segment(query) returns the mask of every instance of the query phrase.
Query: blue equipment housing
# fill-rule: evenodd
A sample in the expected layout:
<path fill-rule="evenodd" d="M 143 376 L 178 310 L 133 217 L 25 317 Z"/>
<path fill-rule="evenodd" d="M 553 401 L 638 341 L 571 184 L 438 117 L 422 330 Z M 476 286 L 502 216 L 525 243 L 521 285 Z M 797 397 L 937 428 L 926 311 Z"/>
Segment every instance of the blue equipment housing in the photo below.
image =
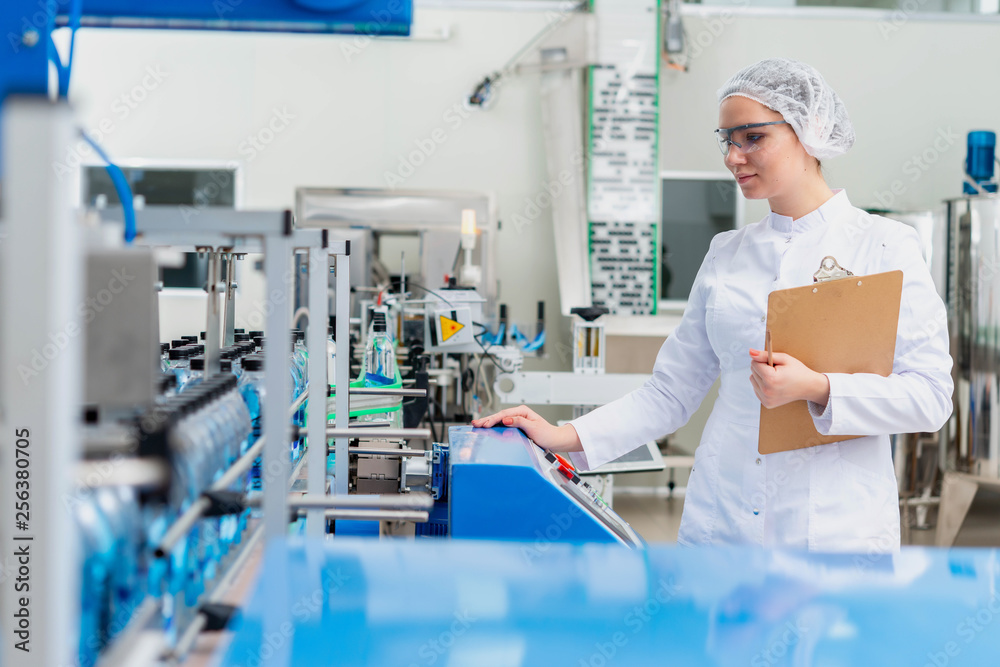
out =
<path fill-rule="evenodd" d="M 948 664 L 995 665 L 1000 651 L 995 583 L 1000 573 L 1000 550 L 905 548 L 899 554 L 821 554 L 742 547 L 681 548 L 661 544 L 637 551 L 610 544 L 553 544 L 529 557 L 530 544 L 447 540 L 359 540 L 271 542 L 253 596 L 236 625 L 234 639 L 219 664 L 226 666 L 405 666 L 412 665 L 568 667 L 695 665 L 903 665 Z"/>
<path fill-rule="evenodd" d="M 617 543 L 640 546 L 642 541 L 629 525 L 610 509 L 597 494 L 566 465 L 537 446 L 517 428 L 476 429 L 470 426 L 455 426 L 450 429 L 450 478 L 448 484 L 449 533 L 452 538 L 535 541 L 547 544 L 554 542 L 584 542 Z"/>
<path fill-rule="evenodd" d="M 965 164 L 966 175 L 984 191 L 990 193 L 997 193 L 997 183 L 993 181 L 994 177 L 996 136 L 994 131 L 970 131 L 967 137 L 967 154 Z M 963 193 L 967 195 L 980 194 L 969 182 L 963 182 Z"/>

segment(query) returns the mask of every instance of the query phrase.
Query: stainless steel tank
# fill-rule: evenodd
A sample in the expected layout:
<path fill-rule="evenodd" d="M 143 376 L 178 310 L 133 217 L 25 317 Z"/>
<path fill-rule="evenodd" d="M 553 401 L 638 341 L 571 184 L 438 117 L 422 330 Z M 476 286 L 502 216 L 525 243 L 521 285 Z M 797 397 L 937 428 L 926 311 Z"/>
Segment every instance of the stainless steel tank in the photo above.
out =
<path fill-rule="evenodd" d="M 946 462 L 947 468 L 990 478 L 1000 478 L 998 447 L 998 366 L 1000 343 L 1000 301 L 1000 201 L 996 196 L 978 195 L 947 200 L 947 240 L 948 256 L 945 291 L 954 368 L 957 429 Z"/>

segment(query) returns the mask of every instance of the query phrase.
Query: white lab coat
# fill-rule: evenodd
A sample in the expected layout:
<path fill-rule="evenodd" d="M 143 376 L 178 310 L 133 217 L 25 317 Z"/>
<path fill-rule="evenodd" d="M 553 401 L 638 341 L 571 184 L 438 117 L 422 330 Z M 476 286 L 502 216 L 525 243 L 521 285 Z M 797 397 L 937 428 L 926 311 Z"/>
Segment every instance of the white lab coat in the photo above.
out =
<path fill-rule="evenodd" d="M 916 232 L 903 224 L 853 208 L 842 190 L 818 209 L 798 220 L 772 213 L 760 222 L 715 236 L 694 283 L 682 321 L 660 349 L 650 378 L 641 389 L 573 421 L 585 451 L 572 456 L 582 469 L 599 466 L 647 442 L 673 432 L 686 422 L 721 374 L 720 392 L 697 449 L 686 494 L 678 541 L 682 544 L 744 543 L 818 551 L 883 552 L 899 550 L 898 496 L 888 434 L 937 431 L 952 413 L 952 384 L 946 313 L 920 252 Z M 751 387 L 749 348 L 764 348 L 767 297 L 772 290 L 807 285 L 827 254 L 858 276 L 902 269 L 904 280 L 892 375 L 829 373 L 830 397 L 826 408 L 809 403 L 818 432 L 825 435 L 863 435 L 867 437 L 767 455 L 757 453 L 760 404 Z"/>

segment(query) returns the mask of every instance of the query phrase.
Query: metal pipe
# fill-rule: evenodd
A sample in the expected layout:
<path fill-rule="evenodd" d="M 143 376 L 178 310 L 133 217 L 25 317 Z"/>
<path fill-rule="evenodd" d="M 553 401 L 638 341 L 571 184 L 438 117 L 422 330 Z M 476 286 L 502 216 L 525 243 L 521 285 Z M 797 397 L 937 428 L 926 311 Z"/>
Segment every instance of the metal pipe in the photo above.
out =
<path fill-rule="evenodd" d="M 253 549 L 260 540 L 263 533 L 263 526 L 258 526 L 251 535 L 238 555 L 206 600 L 207 603 L 214 603 L 219 601 L 231 586 L 236 576 L 245 565 Z M 207 622 L 207 617 L 200 612 L 187 627 L 177 642 L 176 646 L 164 655 L 164 659 L 177 663 L 182 662 L 190 651 L 199 635 Z"/>
<path fill-rule="evenodd" d="M 289 410 L 289 417 L 292 417 L 297 410 L 304 404 L 308 397 L 309 389 L 307 384 L 302 393 L 292 404 Z"/>
<path fill-rule="evenodd" d="M 326 508 L 331 509 L 403 509 L 410 510 L 431 509 L 434 504 L 433 498 L 428 494 L 415 494 L 368 496 L 355 495 L 343 496 L 331 496 L 308 494 L 297 497 L 293 496 L 288 499 L 289 506 L 294 509 Z"/>
<path fill-rule="evenodd" d="M 134 453 L 138 447 L 138 443 L 134 433 L 124 432 L 93 434 L 89 435 L 85 432 L 83 438 L 83 454 L 87 457 L 108 457 L 116 453 Z"/>
<path fill-rule="evenodd" d="M 399 510 L 376 510 L 354 509 L 327 509 L 324 513 L 325 518 L 331 519 L 373 521 L 394 520 L 422 523 L 429 521 L 429 513 L 425 511 Z M 303 508 L 298 510 L 301 515 L 309 510 Z"/>
<path fill-rule="evenodd" d="M 429 429 L 369 429 L 349 427 L 350 428 L 340 428 L 330 427 L 327 430 L 327 438 L 358 438 L 401 439 L 429 439 L 431 436 Z"/>
<path fill-rule="evenodd" d="M 184 634 L 179 638 L 176 646 L 164 656 L 165 660 L 172 662 L 176 664 L 182 661 L 193 646 L 197 638 L 207 623 L 207 618 L 203 613 L 198 613 L 185 630 Z"/>
<path fill-rule="evenodd" d="M 349 388 L 349 395 L 369 395 L 392 396 L 415 397 L 421 397 L 426 396 L 426 390 L 422 389 L 409 389 L 373 387 Z M 329 392 L 329 396 L 336 396 L 336 388 L 332 386 Z"/>
<path fill-rule="evenodd" d="M 165 643 L 165 639 L 152 639 L 156 637 L 163 637 L 162 624 L 160 620 L 161 606 L 161 599 L 150 596 L 146 596 L 127 623 L 126 628 L 117 636 L 99 660 L 100 667 L 128 667 L 138 663 L 137 656 L 147 657 L 151 651 L 150 642 L 155 641 Z M 155 621 L 159 621 L 160 628 L 155 627 Z"/>
<path fill-rule="evenodd" d="M 422 450 L 402 448 L 403 449 L 386 449 L 372 448 L 350 447 L 348 452 L 352 454 L 377 455 L 391 457 L 400 457 L 423 456 L 427 455 L 430 450 Z"/>
<path fill-rule="evenodd" d="M 106 460 L 102 461 L 81 461 L 76 464 L 75 474 L 77 487 L 92 488 L 111 486 L 127 486 L 142 489 L 160 488 L 168 485 L 171 477 L 169 467 L 162 459 L 152 459 L 136 458 L 134 459 L 124 459 L 114 462 Z"/>
<path fill-rule="evenodd" d="M 191 529 L 201 516 L 210 506 L 210 502 L 203 497 L 199 497 L 194 503 L 187 508 L 170 527 L 154 551 L 154 557 L 163 559 L 174 547 Z"/>
<path fill-rule="evenodd" d="M 336 297 L 335 305 L 336 323 L 336 339 L 340 344 L 340 349 L 350 349 L 349 341 L 350 295 L 350 254 L 336 255 L 335 262 L 335 274 Z M 346 452 L 350 441 L 342 437 L 335 440 L 335 446 L 340 456 L 335 457 L 334 483 L 331 492 L 336 495 L 347 495 L 349 487 L 349 457 Z M 339 428 L 344 429 L 348 428 L 350 417 L 349 392 L 335 396 L 335 425 Z M 350 354 L 337 354 L 335 361 L 335 386 L 349 386 L 350 378 Z"/>
<path fill-rule="evenodd" d="M 203 497 L 199 497 L 170 527 L 154 551 L 156 558 L 163 558 L 185 536 L 210 506 L 210 502 Z M 236 461 L 232 465 L 208 490 L 216 491 L 227 489 L 252 467 L 253 463 L 262 453 L 266 437 L 262 436 Z M 293 416 L 298 407 L 298 400 L 289 408 L 289 417 Z M 296 475 L 304 460 L 303 457 L 293 472 L 292 476 Z"/>
<path fill-rule="evenodd" d="M 900 498 L 900 505 L 915 506 L 921 506 L 940 505 L 940 497 L 934 497 L 922 498 L 916 497 L 918 498 Z"/>

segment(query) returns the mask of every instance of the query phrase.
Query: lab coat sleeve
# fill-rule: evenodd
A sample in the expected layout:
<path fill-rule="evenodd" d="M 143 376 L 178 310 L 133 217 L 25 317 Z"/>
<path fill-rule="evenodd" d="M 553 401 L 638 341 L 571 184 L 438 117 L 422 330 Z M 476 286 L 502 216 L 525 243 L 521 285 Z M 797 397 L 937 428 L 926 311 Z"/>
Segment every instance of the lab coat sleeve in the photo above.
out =
<path fill-rule="evenodd" d="M 693 284 L 681 323 L 668 337 L 658 353 L 650 379 L 640 388 L 571 422 L 579 435 L 584 452 L 570 454 L 574 465 L 585 470 L 595 468 L 619 457 L 645 443 L 673 432 L 686 423 L 692 414 L 699 406 L 719 374 L 719 361 L 709 341 L 706 327 L 707 303 L 714 274 L 713 258 L 716 239 L 714 239 Z"/>
<path fill-rule="evenodd" d="M 901 269 L 904 273 L 893 370 L 888 377 L 872 374 L 826 373 L 830 383 L 830 394 L 826 408 L 810 402 L 809 408 L 818 432 L 824 435 L 873 435 L 938 431 L 951 415 L 953 386 L 946 311 L 921 254 L 916 231 L 906 227 L 887 241 L 882 271 Z"/>

